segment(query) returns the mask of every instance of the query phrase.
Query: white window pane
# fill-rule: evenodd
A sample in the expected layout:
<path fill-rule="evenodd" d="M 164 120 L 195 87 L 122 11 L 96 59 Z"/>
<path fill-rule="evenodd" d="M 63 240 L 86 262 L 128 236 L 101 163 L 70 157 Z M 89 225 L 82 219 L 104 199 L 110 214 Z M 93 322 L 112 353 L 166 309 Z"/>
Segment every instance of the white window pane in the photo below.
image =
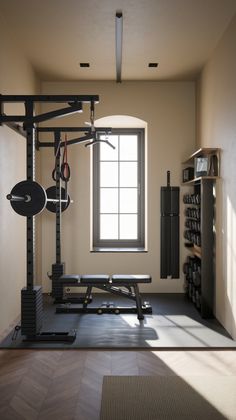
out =
<path fill-rule="evenodd" d="M 120 187 L 137 187 L 138 183 L 137 164 L 136 162 L 120 162 Z"/>
<path fill-rule="evenodd" d="M 100 160 L 117 161 L 118 159 L 118 136 L 112 135 L 108 136 L 108 138 L 106 138 L 105 134 L 103 137 L 103 135 L 99 137 L 101 138 L 99 139 L 104 140 L 108 139 L 109 142 L 115 146 L 115 149 L 112 148 L 108 145 L 104 143 L 100 143 Z"/>
<path fill-rule="evenodd" d="M 120 191 L 120 212 L 123 213 L 137 213 L 137 188 L 121 188 Z"/>
<path fill-rule="evenodd" d="M 137 148 L 137 135 L 121 135 L 120 138 L 120 160 L 136 160 L 138 159 Z"/>
<path fill-rule="evenodd" d="M 118 213 L 118 188 L 101 188 L 100 191 L 100 212 L 103 213 Z"/>
<path fill-rule="evenodd" d="M 120 215 L 120 239 L 137 239 L 137 215 L 132 215 Z"/>
<path fill-rule="evenodd" d="M 100 238 L 103 239 L 118 239 L 118 215 L 100 215 Z"/>
<path fill-rule="evenodd" d="M 101 162 L 100 165 L 100 186 L 103 187 L 118 187 L 118 163 L 116 162 Z"/>

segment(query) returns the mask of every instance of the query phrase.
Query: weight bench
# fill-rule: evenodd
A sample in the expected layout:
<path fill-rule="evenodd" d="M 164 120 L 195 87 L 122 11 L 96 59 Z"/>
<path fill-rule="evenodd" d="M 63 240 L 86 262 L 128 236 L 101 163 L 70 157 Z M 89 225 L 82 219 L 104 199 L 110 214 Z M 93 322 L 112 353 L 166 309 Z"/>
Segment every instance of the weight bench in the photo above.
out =
<path fill-rule="evenodd" d="M 62 291 L 64 287 L 86 287 L 85 297 L 82 300 L 82 307 L 71 307 L 72 302 L 69 298 L 68 304 L 59 305 L 56 309 L 56 313 L 96 313 L 100 314 L 105 313 L 137 313 L 137 316 L 140 320 L 144 318 L 143 313 L 152 313 L 152 307 L 146 302 L 142 303 L 142 301 L 139 289 L 139 284 L 144 283 L 151 283 L 151 275 L 144 275 L 116 274 L 111 276 L 104 274 L 97 275 L 62 275 L 59 280 Z M 114 307 L 110 304 L 104 305 L 98 308 L 94 307 L 88 307 L 88 305 L 92 300 L 91 295 L 93 287 L 95 288 L 121 296 L 135 301 L 137 306 L 127 307 Z"/>

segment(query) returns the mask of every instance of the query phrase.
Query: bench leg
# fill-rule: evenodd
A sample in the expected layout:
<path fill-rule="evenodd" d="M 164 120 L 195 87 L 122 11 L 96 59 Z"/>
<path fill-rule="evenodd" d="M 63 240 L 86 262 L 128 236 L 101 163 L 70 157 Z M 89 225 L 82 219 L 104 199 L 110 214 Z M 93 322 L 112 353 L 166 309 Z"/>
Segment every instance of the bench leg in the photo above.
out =
<path fill-rule="evenodd" d="M 135 298 L 136 300 L 137 312 L 138 316 L 136 317 L 140 320 L 143 320 L 144 318 L 144 316 L 142 310 L 142 302 L 138 284 L 136 284 L 132 287 L 134 287 Z"/>
<path fill-rule="evenodd" d="M 83 308 L 87 308 L 87 307 L 89 300 L 92 290 L 92 286 L 88 286 L 85 294 L 85 300 L 84 298 Z"/>

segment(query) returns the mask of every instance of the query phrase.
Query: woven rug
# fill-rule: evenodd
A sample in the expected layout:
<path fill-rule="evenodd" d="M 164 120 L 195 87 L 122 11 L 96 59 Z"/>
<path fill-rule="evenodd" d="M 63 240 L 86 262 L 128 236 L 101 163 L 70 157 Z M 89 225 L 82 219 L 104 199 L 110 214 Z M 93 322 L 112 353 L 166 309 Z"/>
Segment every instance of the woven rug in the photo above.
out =
<path fill-rule="evenodd" d="M 236 419 L 236 377 L 232 376 L 217 376 L 188 376 L 184 377 L 172 376 L 105 376 L 103 381 L 102 398 L 100 420 L 179 420 L 208 420 Z"/>

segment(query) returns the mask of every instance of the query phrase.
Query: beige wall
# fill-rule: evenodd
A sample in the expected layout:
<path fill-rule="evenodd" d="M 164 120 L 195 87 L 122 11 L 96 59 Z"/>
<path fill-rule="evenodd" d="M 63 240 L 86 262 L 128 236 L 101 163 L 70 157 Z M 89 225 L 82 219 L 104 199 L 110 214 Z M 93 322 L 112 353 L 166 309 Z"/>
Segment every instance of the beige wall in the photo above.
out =
<path fill-rule="evenodd" d="M 0 309 L 0 334 L 18 317 L 20 310 L 20 290 L 25 284 L 25 261 L 26 257 L 25 246 L 25 219 L 15 214 L 10 208 L 9 202 L 5 198 L 16 182 L 25 179 L 25 139 L 3 125 L 0 129 L 0 166 L 1 170 L 0 185 L 0 217 L 1 223 L 0 246 L 0 288 L 1 292 Z M 0 72 L 0 94 L 31 94 L 35 92 L 36 84 L 34 74 L 31 67 L 22 55 L 17 43 L 4 20 L 0 15 L 0 55 L 1 59 Z M 13 113 L 19 111 L 19 107 L 15 105 L 10 108 Z"/>
<path fill-rule="evenodd" d="M 235 16 L 216 49 L 204 68 L 199 81 L 199 87 L 198 91 L 199 97 L 198 107 L 199 111 L 198 140 L 199 145 L 209 147 L 218 147 L 222 148 L 221 170 L 221 179 L 217 184 L 217 195 L 216 212 L 217 230 L 216 269 L 216 316 L 236 340 L 236 181 L 236 68 L 236 56 L 235 52 L 236 34 L 236 16 Z"/>
<path fill-rule="evenodd" d="M 67 266 L 67 273 L 140 273 L 150 273 L 153 278 L 153 283 L 145 287 L 145 291 L 154 292 L 182 292 L 183 279 L 175 280 L 160 280 L 160 185 L 166 185 L 166 171 L 171 170 L 171 185 L 180 185 L 181 179 L 181 167 L 180 162 L 195 149 L 195 92 L 194 83 L 188 82 L 124 82 L 120 84 L 113 82 L 43 83 L 42 94 L 100 94 L 100 103 L 96 107 L 96 118 L 112 115 L 130 115 L 141 119 L 147 122 L 148 128 L 147 150 L 148 154 L 148 253 L 90 253 L 90 150 L 82 145 L 71 146 L 69 153 L 69 158 L 71 163 L 72 177 L 69 188 L 74 204 L 63 214 L 63 258 Z M 46 272 L 51 270 L 51 263 L 55 261 L 54 250 L 54 241 L 55 233 L 54 216 L 45 211 L 42 217 L 43 223 L 43 256 L 42 267 L 44 291 L 50 290 L 50 283 L 47 279 Z M 51 173 L 53 166 L 53 154 L 46 149 L 41 153 L 42 163 L 42 183 L 46 187 L 52 184 Z M 66 120 L 55 120 L 52 124 L 68 124 L 83 126 L 85 121 L 89 121 L 88 111 L 83 114 L 71 117 Z M 181 247 L 181 259 L 183 262 L 183 251 Z"/>

